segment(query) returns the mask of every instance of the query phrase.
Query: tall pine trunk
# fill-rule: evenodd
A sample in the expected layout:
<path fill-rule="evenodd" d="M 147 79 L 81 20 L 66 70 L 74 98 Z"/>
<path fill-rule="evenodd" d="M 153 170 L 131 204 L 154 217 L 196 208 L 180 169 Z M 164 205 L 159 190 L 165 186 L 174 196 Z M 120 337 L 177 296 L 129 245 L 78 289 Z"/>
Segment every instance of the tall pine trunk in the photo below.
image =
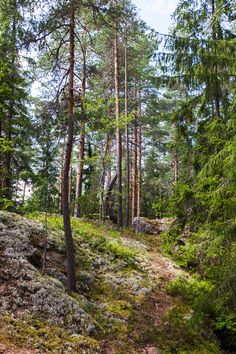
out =
<path fill-rule="evenodd" d="M 140 223 L 141 207 L 141 200 L 142 194 L 141 196 L 142 188 L 142 178 L 141 174 L 142 164 L 142 135 L 141 120 L 142 116 L 141 105 L 141 89 L 139 86 L 138 105 L 139 106 L 138 113 L 139 123 L 138 130 L 137 135 L 138 133 L 138 143 L 137 170 L 137 212 L 138 224 Z M 139 225 L 138 228 L 139 230 Z"/>
<path fill-rule="evenodd" d="M 66 250 L 67 258 L 67 269 L 68 287 L 70 291 L 76 291 L 76 281 L 75 268 L 74 251 L 70 217 L 69 198 L 69 174 L 72 151 L 73 141 L 73 127 L 74 105 L 74 72 L 75 50 L 75 11 L 72 5 L 70 20 L 70 58 L 69 73 L 68 96 L 68 115 L 67 130 L 68 128 L 67 137 L 63 174 L 62 193 L 63 223 L 64 221 L 64 234 Z"/>
<path fill-rule="evenodd" d="M 114 187 L 117 180 L 117 172 L 112 179 L 111 178 L 106 192 L 105 203 L 104 209 L 105 211 L 105 215 L 110 217 L 111 215 L 111 199 L 112 191 Z"/>
<path fill-rule="evenodd" d="M 72 159 L 71 160 L 70 164 L 69 179 L 69 205 L 70 211 L 71 213 L 72 205 L 72 192 L 73 178 L 73 174 Z"/>
<path fill-rule="evenodd" d="M 175 121 L 173 124 L 173 158 L 174 176 L 174 183 L 177 184 L 179 177 L 179 154 L 178 143 L 177 128 L 177 124 Z"/>
<path fill-rule="evenodd" d="M 215 79 L 214 80 L 213 87 L 214 93 L 213 91 L 214 97 L 214 109 L 215 107 L 213 114 L 214 115 L 219 118 L 220 118 L 220 87 L 219 80 L 217 76 L 218 72 L 218 67 L 217 62 L 214 66 Z M 216 12 L 216 5 L 215 0 L 212 0 L 211 6 L 212 8 L 212 37 L 213 41 L 217 41 L 218 39 L 223 39 L 223 38 L 220 34 L 220 38 L 219 37 L 219 33 L 217 33 L 218 28 L 218 21 L 216 17 L 215 18 Z M 217 50 L 215 45 L 214 55 L 217 57 Z"/>
<path fill-rule="evenodd" d="M 63 181 L 64 165 L 65 153 L 65 149 L 66 141 L 64 137 L 64 139 L 62 148 L 61 157 L 61 162 L 60 179 L 60 212 L 62 216 L 63 214 L 63 210 L 62 197 Z"/>
<path fill-rule="evenodd" d="M 125 134 L 126 140 L 126 198 L 125 219 L 125 226 L 128 227 L 129 225 L 130 203 L 130 157 L 129 136 L 129 125 L 127 121 L 126 126 Z M 125 40 L 125 114 L 126 120 L 128 117 L 128 58 L 127 39 L 127 35 L 126 33 Z"/>
<path fill-rule="evenodd" d="M 122 141 L 120 125 L 120 79 L 119 56 L 119 41 L 118 37 L 119 27 L 119 22 L 118 17 L 115 21 L 114 45 L 114 67 L 115 85 L 116 117 L 116 138 L 117 160 L 117 195 L 118 193 L 117 202 L 117 224 L 118 228 L 122 227 L 122 170 Z M 117 1 L 116 4 L 117 6 Z"/>
<path fill-rule="evenodd" d="M 83 57 L 83 73 L 81 89 L 81 113 L 82 118 L 80 132 L 79 154 L 78 163 L 78 168 L 76 181 L 76 185 L 75 206 L 74 215 L 75 217 L 79 217 L 81 216 L 80 207 L 80 200 L 79 200 L 82 194 L 82 185 L 84 168 L 85 146 L 85 113 L 84 102 L 86 91 L 87 66 L 87 50 L 86 43 L 85 43 L 82 49 Z"/>
<path fill-rule="evenodd" d="M 191 141 L 189 135 L 189 119 L 188 115 L 185 115 L 184 120 L 185 120 L 186 132 L 186 167 L 187 179 L 190 180 L 191 176 Z"/>
<path fill-rule="evenodd" d="M 83 173 L 83 169 L 85 153 L 85 143 L 84 124 L 82 124 L 80 135 L 79 151 L 79 155 L 78 168 L 76 182 L 76 188 L 75 205 L 74 216 L 76 217 L 80 217 L 81 213 L 80 208 L 80 202 L 79 198 L 81 197 L 82 193 L 82 185 Z"/>
<path fill-rule="evenodd" d="M 135 80 L 134 89 L 134 96 L 135 110 L 134 119 L 133 138 L 133 162 L 132 191 L 132 222 L 135 217 L 137 217 L 137 165 L 138 151 L 137 146 L 138 142 L 137 127 L 137 85 Z"/>
<path fill-rule="evenodd" d="M 104 220 L 106 215 L 105 214 L 105 183 L 107 167 L 107 158 L 109 153 L 110 147 L 110 136 L 107 132 L 105 144 L 104 154 L 102 158 L 102 171 L 100 181 L 100 187 L 101 191 L 100 198 L 100 216 L 102 220 Z"/>

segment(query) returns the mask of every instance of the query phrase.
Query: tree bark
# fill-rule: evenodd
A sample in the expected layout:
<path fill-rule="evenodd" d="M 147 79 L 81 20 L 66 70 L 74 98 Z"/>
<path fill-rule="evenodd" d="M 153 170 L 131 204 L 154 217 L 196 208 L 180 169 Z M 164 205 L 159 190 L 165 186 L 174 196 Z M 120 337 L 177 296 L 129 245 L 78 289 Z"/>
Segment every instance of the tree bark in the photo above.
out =
<path fill-rule="evenodd" d="M 189 119 L 187 115 L 185 115 L 184 120 L 185 120 L 186 132 L 186 156 L 187 178 L 189 180 L 191 176 L 191 141 L 189 135 Z"/>
<path fill-rule="evenodd" d="M 76 188 L 75 205 L 74 216 L 76 217 L 80 217 L 80 203 L 79 198 L 81 197 L 82 193 L 82 188 L 83 172 L 84 168 L 85 146 L 85 116 L 84 101 L 86 92 L 87 64 L 86 59 L 87 61 L 87 50 L 86 43 L 85 43 L 82 49 L 83 55 L 83 73 L 81 89 L 81 109 L 82 115 L 81 113 L 82 118 L 80 134 L 80 140 L 78 164 L 78 169 L 76 181 Z"/>
<path fill-rule="evenodd" d="M 115 21 L 114 45 L 114 68 L 115 84 L 116 116 L 116 137 L 117 159 L 117 195 L 118 193 L 117 202 L 117 224 L 118 228 L 121 228 L 123 223 L 122 220 L 122 142 L 120 124 L 120 79 L 119 56 L 119 38 L 118 40 L 119 25 L 118 16 Z M 117 6 L 117 0 L 116 3 Z"/>
<path fill-rule="evenodd" d="M 138 155 L 137 146 L 138 141 L 137 140 L 138 136 L 137 135 L 137 87 L 136 82 L 135 80 L 134 89 L 134 97 L 135 109 L 134 120 L 133 139 L 133 167 L 132 186 L 132 222 L 135 217 L 137 217 L 137 159 Z"/>
<path fill-rule="evenodd" d="M 69 179 L 69 205 L 70 211 L 71 213 L 72 205 L 72 187 L 73 179 L 73 175 L 72 160 L 70 163 Z"/>
<path fill-rule="evenodd" d="M 142 158 L 142 136 L 141 119 L 142 115 L 141 106 L 141 90 L 139 87 L 139 93 L 138 98 L 139 104 L 138 102 L 139 107 L 138 114 L 139 121 L 138 132 L 137 131 L 138 137 L 138 144 L 137 171 L 137 211 L 138 225 L 139 223 L 139 222 L 141 211 L 141 197 L 142 182 L 141 178 Z M 139 230 L 139 225 L 138 227 Z"/>
<path fill-rule="evenodd" d="M 117 173 L 116 173 L 113 178 L 112 178 L 107 190 L 106 194 L 105 203 L 105 214 L 106 216 L 110 216 L 110 204 L 111 194 L 117 180 Z"/>
<path fill-rule="evenodd" d="M 60 180 L 60 212 L 62 216 L 63 214 L 63 210 L 62 195 L 63 183 L 64 163 L 65 153 L 65 149 L 66 141 L 64 137 L 64 139 L 62 148 L 61 157 L 61 163 Z"/>
<path fill-rule="evenodd" d="M 129 225 L 130 205 L 130 157 L 129 136 L 129 125 L 127 121 L 126 126 L 125 134 L 126 138 L 126 199 L 125 220 L 125 226 L 128 227 Z M 126 120 L 128 117 L 128 57 L 127 38 L 127 34 L 125 37 L 125 114 Z"/>
<path fill-rule="evenodd" d="M 214 115 L 219 118 L 220 118 L 220 86 L 219 81 L 217 76 L 218 72 L 218 68 L 217 64 L 214 65 L 215 79 L 213 84 L 214 96 L 214 106 L 215 110 L 214 111 Z M 224 38 L 219 38 L 219 33 L 217 36 L 217 27 L 218 21 L 215 17 L 216 9 L 216 5 L 215 0 L 212 0 L 211 6 L 212 8 L 212 37 L 213 41 L 217 41 L 218 39 L 222 39 Z M 215 45 L 214 55 L 217 57 L 217 50 Z"/>
<path fill-rule="evenodd" d="M 72 235 L 70 215 L 69 200 L 69 173 L 71 158 L 73 142 L 73 127 L 74 105 L 74 78 L 75 44 L 75 11 L 73 5 L 72 6 L 70 20 L 70 58 L 69 73 L 68 96 L 68 119 L 67 128 L 68 130 L 63 173 L 62 196 L 63 215 L 64 227 L 64 234 L 66 250 L 67 258 L 67 271 L 68 287 L 70 291 L 76 291 L 76 284 L 75 265 L 74 254 L 73 239 Z"/>
<path fill-rule="evenodd" d="M 100 186 L 101 190 L 100 199 L 100 216 L 103 221 L 105 218 L 105 199 L 104 201 L 105 185 L 106 172 L 107 162 L 107 157 L 109 152 L 110 144 L 110 137 L 108 133 L 107 132 L 106 138 L 104 155 L 102 159 L 102 172 L 100 180 Z"/>
<path fill-rule="evenodd" d="M 85 144 L 84 123 L 81 128 L 80 136 L 80 140 L 79 157 L 78 168 L 76 182 L 76 190 L 75 203 L 75 207 L 74 216 L 76 217 L 80 217 L 81 214 L 80 209 L 80 203 L 79 198 L 81 197 L 82 193 L 82 187 L 83 171 L 85 152 Z"/>
<path fill-rule="evenodd" d="M 174 155 L 173 159 L 174 173 L 174 181 L 175 185 L 177 184 L 179 177 L 179 157 L 178 144 L 177 129 L 177 125 L 175 121 L 173 125 L 174 133 L 174 138 L 173 136 L 174 142 Z"/>

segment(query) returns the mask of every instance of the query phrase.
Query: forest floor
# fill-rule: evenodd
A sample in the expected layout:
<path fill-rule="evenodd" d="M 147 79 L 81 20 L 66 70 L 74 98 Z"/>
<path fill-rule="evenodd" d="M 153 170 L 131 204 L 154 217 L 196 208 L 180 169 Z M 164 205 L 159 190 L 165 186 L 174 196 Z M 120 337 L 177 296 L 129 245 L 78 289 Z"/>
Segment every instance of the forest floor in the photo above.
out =
<path fill-rule="evenodd" d="M 78 283 L 78 293 L 66 293 L 65 256 L 61 216 L 50 216 L 47 221 L 50 232 L 45 234 L 45 215 L 34 214 L 28 219 L 12 214 L 0 212 L 0 251 L 1 255 L 0 274 L 0 354 L 76 353 L 83 354 L 97 353 L 112 354 L 205 353 L 222 353 L 216 339 L 206 324 L 202 323 L 198 326 L 192 323 L 193 309 L 179 294 L 174 292 L 172 284 L 188 282 L 191 277 L 163 254 L 160 237 L 135 232 L 129 229 L 118 232 L 109 224 L 101 225 L 97 222 L 72 219 Z"/>

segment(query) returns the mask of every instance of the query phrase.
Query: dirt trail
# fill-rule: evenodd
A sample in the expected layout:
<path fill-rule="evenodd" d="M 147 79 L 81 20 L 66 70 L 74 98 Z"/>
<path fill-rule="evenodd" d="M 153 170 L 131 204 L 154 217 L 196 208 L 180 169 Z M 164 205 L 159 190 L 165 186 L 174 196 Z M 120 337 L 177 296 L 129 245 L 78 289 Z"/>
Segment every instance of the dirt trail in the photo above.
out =
<path fill-rule="evenodd" d="M 134 316 L 134 321 L 133 329 L 130 334 L 129 342 L 133 344 L 136 349 L 131 354 L 156 354 L 163 353 L 157 347 L 157 343 L 153 339 L 155 336 L 155 331 L 158 331 L 163 325 L 164 316 L 173 307 L 174 300 L 171 296 L 167 294 L 166 287 L 170 282 L 181 275 L 183 276 L 187 276 L 176 264 L 161 254 L 161 252 L 158 247 L 153 251 L 149 251 L 146 257 L 148 264 L 150 273 L 154 274 L 157 282 L 153 284 L 154 290 L 147 296 Z M 128 354 L 127 352 L 114 350 L 120 346 L 114 339 L 114 342 L 107 343 L 107 346 L 103 354 L 112 354 L 116 353 L 123 354 Z"/>
<path fill-rule="evenodd" d="M 0 343 L 0 354 L 39 354 L 40 352 L 35 350 L 25 349 L 27 348 L 15 349 L 13 346 L 12 348 L 6 347 L 7 346 Z"/>
<path fill-rule="evenodd" d="M 139 319 L 138 324 L 136 327 L 137 334 L 141 337 L 145 331 L 144 327 L 146 326 L 148 331 L 148 326 L 151 322 L 153 328 L 160 329 L 163 324 L 163 318 L 166 313 L 170 310 L 173 305 L 173 298 L 167 294 L 166 290 L 166 286 L 173 280 L 184 273 L 178 266 L 165 257 L 158 250 L 155 252 L 150 252 L 149 257 L 153 273 L 157 276 L 159 281 L 158 283 L 159 285 L 155 291 L 151 293 L 141 310 L 139 315 Z M 152 341 L 145 346 L 145 347 L 138 349 L 138 353 L 147 354 L 156 354 L 161 353 L 156 346 L 156 342 Z M 144 341 L 145 339 L 145 332 L 144 334 Z"/>
<path fill-rule="evenodd" d="M 184 274 L 184 272 L 175 264 L 170 260 L 162 255 L 159 250 L 155 252 L 150 252 L 149 255 L 150 260 L 153 268 L 153 272 L 157 275 L 158 275 L 160 279 L 162 279 L 164 284 L 174 279 L 179 276 Z"/>

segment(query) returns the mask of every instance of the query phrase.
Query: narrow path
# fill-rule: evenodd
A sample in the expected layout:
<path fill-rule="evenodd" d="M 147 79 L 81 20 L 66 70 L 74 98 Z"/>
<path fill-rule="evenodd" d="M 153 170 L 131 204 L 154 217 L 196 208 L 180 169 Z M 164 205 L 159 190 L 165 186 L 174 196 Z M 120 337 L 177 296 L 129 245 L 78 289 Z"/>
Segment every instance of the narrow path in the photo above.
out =
<path fill-rule="evenodd" d="M 131 329 L 128 340 L 131 345 L 135 348 L 132 354 L 155 354 L 163 353 L 158 349 L 156 340 L 157 336 L 156 334 L 163 326 L 164 316 L 173 307 L 174 299 L 166 292 L 166 286 L 174 279 L 181 275 L 187 276 L 179 267 L 170 260 L 161 254 L 158 246 L 153 250 L 149 251 L 145 258 L 149 269 L 150 274 L 155 275 L 156 283 L 153 283 L 153 290 L 145 297 L 144 301 L 140 304 L 139 308 L 135 310 L 133 319 L 131 321 Z M 112 354 L 116 353 L 123 354 L 131 354 L 123 351 L 116 350 L 113 348 L 119 348 L 119 343 L 107 342 L 107 346 L 103 354 Z"/>
<path fill-rule="evenodd" d="M 137 323 L 135 330 L 137 332 L 136 335 L 140 338 L 144 337 L 144 342 L 147 342 L 148 338 L 148 333 L 144 333 L 149 331 L 149 327 L 151 324 L 150 333 L 150 342 L 144 343 L 142 347 L 138 349 L 138 353 L 147 354 L 156 354 L 160 353 L 160 352 L 156 345 L 155 338 L 155 328 L 157 332 L 162 327 L 165 314 L 169 312 L 173 304 L 174 299 L 166 293 L 166 286 L 173 280 L 179 276 L 185 273 L 176 266 L 172 261 L 165 257 L 157 249 L 157 251 L 149 253 L 148 258 L 149 258 L 153 274 L 155 274 L 158 278 L 158 285 L 156 290 L 151 293 L 149 297 L 145 301 L 144 305 L 140 310 Z"/>
<path fill-rule="evenodd" d="M 155 252 L 150 252 L 149 255 L 150 260 L 153 268 L 153 272 L 157 275 L 158 275 L 160 279 L 162 279 L 164 284 L 166 284 L 166 282 L 169 282 L 179 276 L 184 274 L 184 272 L 173 262 L 161 254 L 159 250 Z"/>
<path fill-rule="evenodd" d="M 9 346 L 4 345 L 0 343 L 0 354 L 37 354 L 41 353 L 38 351 L 24 348 L 18 349 L 13 348 L 15 347 L 9 348 Z"/>

